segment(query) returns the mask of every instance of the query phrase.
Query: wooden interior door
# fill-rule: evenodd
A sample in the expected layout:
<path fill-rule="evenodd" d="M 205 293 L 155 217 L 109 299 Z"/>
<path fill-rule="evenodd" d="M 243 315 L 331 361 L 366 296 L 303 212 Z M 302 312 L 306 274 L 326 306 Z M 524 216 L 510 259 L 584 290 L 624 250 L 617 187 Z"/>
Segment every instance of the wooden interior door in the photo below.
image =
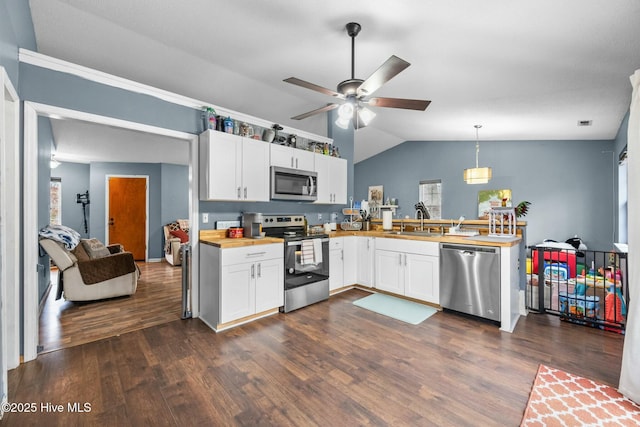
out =
<path fill-rule="evenodd" d="M 124 246 L 125 250 L 132 253 L 136 261 L 145 261 L 146 247 L 146 191 L 147 179 L 143 177 L 108 177 L 108 199 L 109 203 L 108 222 L 108 244 L 118 243 Z"/>

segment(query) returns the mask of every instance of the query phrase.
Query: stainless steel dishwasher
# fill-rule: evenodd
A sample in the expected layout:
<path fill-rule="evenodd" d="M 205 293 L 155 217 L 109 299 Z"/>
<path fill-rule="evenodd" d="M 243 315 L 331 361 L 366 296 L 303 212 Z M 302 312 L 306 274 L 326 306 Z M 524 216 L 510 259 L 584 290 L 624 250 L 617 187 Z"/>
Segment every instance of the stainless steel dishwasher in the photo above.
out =
<path fill-rule="evenodd" d="M 445 308 L 500 322 L 500 253 L 499 248 L 467 245 L 460 245 L 441 243 L 440 248 L 440 305 Z"/>

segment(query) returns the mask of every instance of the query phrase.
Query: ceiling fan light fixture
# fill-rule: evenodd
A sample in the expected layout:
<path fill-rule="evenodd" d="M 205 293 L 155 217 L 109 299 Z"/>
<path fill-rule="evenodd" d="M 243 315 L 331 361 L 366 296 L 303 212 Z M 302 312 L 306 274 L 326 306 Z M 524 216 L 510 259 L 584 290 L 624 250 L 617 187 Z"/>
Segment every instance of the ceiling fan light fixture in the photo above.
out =
<path fill-rule="evenodd" d="M 359 121 L 365 125 L 366 126 L 368 126 L 371 121 L 375 118 L 376 114 L 371 110 L 365 107 L 360 107 L 358 110 L 358 115 Z"/>
<path fill-rule="evenodd" d="M 479 149 L 479 139 L 478 132 L 482 125 L 474 125 L 476 132 L 476 161 L 475 168 L 471 168 L 465 169 L 463 175 L 464 181 L 468 184 L 483 184 L 488 183 L 492 176 L 492 169 L 489 167 L 484 167 L 480 168 L 478 165 Z"/>
<path fill-rule="evenodd" d="M 336 125 L 341 128 L 346 130 L 347 129 L 348 129 L 350 122 L 350 118 L 346 118 L 338 117 L 335 122 Z"/>
<path fill-rule="evenodd" d="M 338 112 L 339 118 L 347 120 L 351 119 L 353 115 L 354 109 L 354 105 L 350 102 L 346 102 L 338 108 Z"/>

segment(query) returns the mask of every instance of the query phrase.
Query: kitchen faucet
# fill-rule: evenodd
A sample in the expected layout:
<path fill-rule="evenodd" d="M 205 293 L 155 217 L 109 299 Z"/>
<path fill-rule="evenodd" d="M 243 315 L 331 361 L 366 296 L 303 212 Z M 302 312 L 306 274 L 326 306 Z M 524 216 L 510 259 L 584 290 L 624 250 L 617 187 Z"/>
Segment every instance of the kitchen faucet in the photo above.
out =
<path fill-rule="evenodd" d="M 422 211 L 418 209 L 415 214 L 415 219 L 418 219 L 418 216 L 420 216 L 420 231 L 424 231 L 424 215 Z"/>

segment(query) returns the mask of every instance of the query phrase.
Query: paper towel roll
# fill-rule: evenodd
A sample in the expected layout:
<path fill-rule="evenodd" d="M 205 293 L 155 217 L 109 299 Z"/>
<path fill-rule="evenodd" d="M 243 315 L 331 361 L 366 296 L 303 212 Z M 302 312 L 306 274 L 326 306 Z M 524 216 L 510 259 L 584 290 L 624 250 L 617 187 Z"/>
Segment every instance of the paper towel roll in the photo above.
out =
<path fill-rule="evenodd" d="M 391 210 L 385 210 L 382 212 L 383 222 L 383 230 L 392 230 L 393 227 L 392 222 L 392 216 L 393 214 Z"/>

